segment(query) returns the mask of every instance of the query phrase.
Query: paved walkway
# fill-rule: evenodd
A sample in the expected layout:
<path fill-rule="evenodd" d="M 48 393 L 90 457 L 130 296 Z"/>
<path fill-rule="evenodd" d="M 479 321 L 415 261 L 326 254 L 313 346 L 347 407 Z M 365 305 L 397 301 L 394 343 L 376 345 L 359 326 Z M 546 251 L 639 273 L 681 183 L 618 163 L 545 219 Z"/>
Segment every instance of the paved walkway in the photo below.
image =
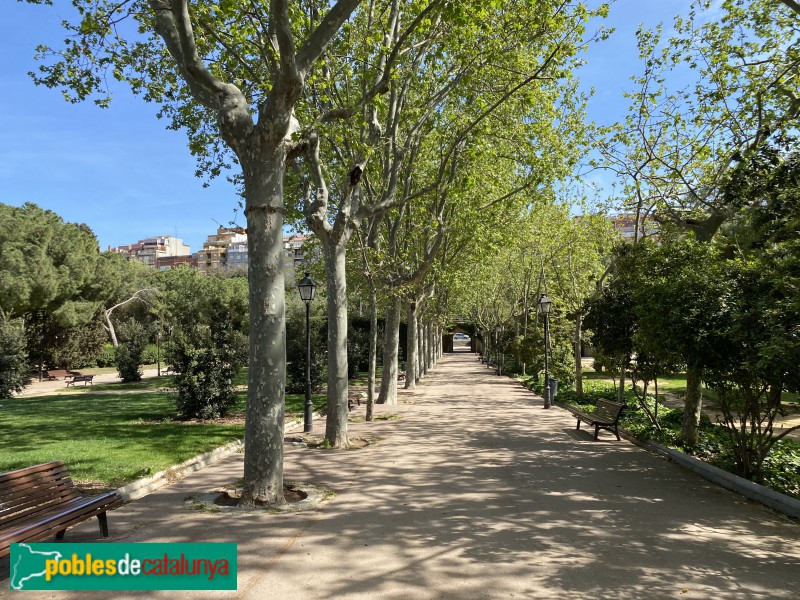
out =
<path fill-rule="evenodd" d="M 351 436 L 368 433 L 381 439 L 378 445 L 351 451 L 326 451 L 286 446 L 285 477 L 329 487 L 338 492 L 331 502 L 314 512 L 279 515 L 255 514 L 225 515 L 185 510 L 184 497 L 240 478 L 242 458 L 238 454 L 110 514 L 113 541 L 147 542 L 228 541 L 239 543 L 239 589 L 235 592 L 129 592 L 128 597 L 153 596 L 167 598 L 341 599 L 618 598 L 797 598 L 800 590 L 800 526 L 628 443 L 602 433 L 600 441 L 574 429 L 574 420 L 562 409 L 543 410 L 541 399 L 504 377 L 494 376 L 471 355 L 448 355 L 413 394 L 403 394 L 401 406 L 378 408 L 378 413 L 398 414 L 402 419 L 352 424 Z M 119 592 L 29 594 L 25 598 L 124 598 Z M 96 540 L 96 523 L 87 523 L 67 533 L 67 540 Z"/>

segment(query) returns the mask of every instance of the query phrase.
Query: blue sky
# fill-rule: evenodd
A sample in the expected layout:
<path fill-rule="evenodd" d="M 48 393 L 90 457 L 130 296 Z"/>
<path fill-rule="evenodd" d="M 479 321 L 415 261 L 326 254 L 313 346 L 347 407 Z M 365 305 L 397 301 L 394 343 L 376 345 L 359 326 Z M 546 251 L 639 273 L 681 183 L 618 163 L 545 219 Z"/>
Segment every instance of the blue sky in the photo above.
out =
<path fill-rule="evenodd" d="M 59 24 L 65 10 L 66 0 L 55 0 L 55 6 L 41 7 L 5 0 L 0 7 L 0 19 L 5 25 L 0 41 L 0 55 L 6 59 L 0 75 L 0 202 L 17 205 L 30 201 L 59 214 L 67 221 L 87 223 L 97 235 L 101 249 L 132 242 L 150 235 L 178 235 L 196 251 L 217 225 L 231 220 L 238 200 L 232 185 L 219 179 L 206 189 L 194 175 L 195 163 L 187 148 L 185 133 L 166 130 L 165 123 L 156 118 L 157 106 L 149 105 L 122 88 L 115 93 L 110 109 L 100 109 L 91 103 L 71 104 L 64 100 L 59 91 L 35 86 L 27 73 L 37 67 L 33 58 L 36 44 L 57 45 L 64 36 Z M 591 119 L 608 124 L 622 117 L 628 104 L 621 94 L 632 87 L 628 77 L 640 70 L 634 34 L 639 22 L 651 27 L 662 21 L 669 25 L 674 15 L 685 12 L 690 0 L 617 0 L 604 24 L 617 29 L 610 39 L 593 48 L 586 56 L 588 63 L 579 74 L 586 88 L 595 87 L 596 93 L 589 106 Z"/>

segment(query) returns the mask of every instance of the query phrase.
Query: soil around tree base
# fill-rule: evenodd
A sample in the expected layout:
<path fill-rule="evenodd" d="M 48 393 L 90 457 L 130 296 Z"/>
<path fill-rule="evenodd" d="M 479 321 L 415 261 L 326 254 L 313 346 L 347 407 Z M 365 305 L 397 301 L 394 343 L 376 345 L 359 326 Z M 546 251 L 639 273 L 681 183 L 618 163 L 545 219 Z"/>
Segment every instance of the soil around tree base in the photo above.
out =
<path fill-rule="evenodd" d="M 294 482 L 284 482 L 284 489 L 285 503 L 280 505 L 243 506 L 238 504 L 242 492 L 237 482 L 207 492 L 195 494 L 185 498 L 184 504 L 187 509 L 212 513 L 237 514 L 298 512 L 315 509 L 332 498 L 336 493 L 332 490 L 306 483 Z"/>

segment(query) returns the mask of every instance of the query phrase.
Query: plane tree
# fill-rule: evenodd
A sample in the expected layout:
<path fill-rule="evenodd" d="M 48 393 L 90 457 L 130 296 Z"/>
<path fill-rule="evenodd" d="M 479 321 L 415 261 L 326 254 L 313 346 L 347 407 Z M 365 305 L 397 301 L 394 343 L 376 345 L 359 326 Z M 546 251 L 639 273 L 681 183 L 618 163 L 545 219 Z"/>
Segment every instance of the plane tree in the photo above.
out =
<path fill-rule="evenodd" d="M 447 29 L 442 25 L 444 18 L 470 19 L 469 7 L 437 1 L 409 3 L 392 0 L 385 3 L 372 3 L 346 27 L 341 38 L 332 43 L 326 52 L 324 68 L 310 82 L 311 94 L 299 110 L 307 111 L 313 124 L 301 133 L 308 146 L 304 155 L 302 184 L 302 211 L 308 226 L 318 239 L 325 262 L 328 316 L 328 401 L 325 438 L 334 447 L 347 447 L 348 395 L 347 333 L 348 327 L 346 265 L 348 243 L 363 222 L 400 204 L 397 198 L 368 196 L 363 193 L 361 181 L 371 157 L 393 143 L 392 129 L 397 129 L 406 95 L 418 82 L 417 72 L 436 40 L 441 45 Z"/>
<path fill-rule="evenodd" d="M 576 50 L 583 42 L 585 20 L 605 11 L 564 11 L 565 6 L 547 6 L 553 11 L 551 20 L 545 19 L 542 5 L 534 18 L 520 21 L 509 12 L 499 12 L 494 30 L 510 30 L 525 26 L 531 29 L 525 36 L 521 32 L 509 37 L 511 44 L 495 36 L 479 46 L 478 59 L 483 58 L 483 49 L 490 48 L 496 57 L 490 69 L 472 75 L 445 97 L 434 97 L 435 103 L 423 113 L 425 120 L 415 127 L 401 156 L 389 156 L 385 163 L 380 190 L 393 189 L 416 198 L 427 207 L 427 218 L 444 226 L 428 239 L 437 240 L 457 224 L 465 223 L 478 212 L 509 214 L 509 202 L 518 206 L 524 203 L 525 194 L 554 178 L 559 169 L 569 164 L 568 142 L 573 132 L 582 131 L 578 120 L 580 95 L 576 94 L 570 72 Z M 403 224 L 409 211 L 399 210 L 389 215 L 376 218 L 369 223 L 367 237 L 374 244 L 381 244 L 380 261 L 386 268 L 386 286 L 396 290 L 410 282 L 421 284 L 420 275 L 405 258 L 409 247 L 399 239 L 408 226 Z M 392 403 L 396 396 L 397 330 L 400 320 L 402 293 L 397 293 L 388 308 L 384 347 L 384 373 L 379 401 Z M 423 266 L 431 260 L 427 253 L 416 250 Z M 420 287 L 407 298 L 424 292 Z M 528 40 L 516 45 L 515 40 Z"/>
<path fill-rule="evenodd" d="M 127 2 L 74 0 L 75 13 L 64 23 L 69 34 L 61 48 L 42 48 L 37 82 L 63 91 L 69 101 L 92 99 L 104 106 L 110 102 L 109 81 L 121 80 L 145 100 L 158 103 L 170 127 L 187 131 L 190 149 L 198 158 L 200 171 L 214 177 L 235 164 L 235 177 L 241 185 L 249 241 L 250 353 L 242 504 L 283 503 L 283 427 L 285 372 L 285 328 L 283 263 L 284 183 L 286 167 L 303 144 L 293 135 L 301 128 L 294 110 L 323 51 L 360 4 L 360 0 L 290 2 L 278 0 L 262 3 L 212 3 L 183 0 L 134 0 Z"/>

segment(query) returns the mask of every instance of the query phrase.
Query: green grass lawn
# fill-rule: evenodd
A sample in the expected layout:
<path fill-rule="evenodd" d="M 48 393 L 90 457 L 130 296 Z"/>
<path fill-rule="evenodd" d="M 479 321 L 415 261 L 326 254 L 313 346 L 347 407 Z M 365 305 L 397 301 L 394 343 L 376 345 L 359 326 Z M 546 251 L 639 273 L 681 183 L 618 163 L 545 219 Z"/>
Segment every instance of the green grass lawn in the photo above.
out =
<path fill-rule="evenodd" d="M 668 393 L 681 398 L 685 395 L 686 383 L 686 377 L 685 373 L 679 373 L 665 377 L 658 378 L 658 388 L 659 394 Z M 611 384 L 613 380 L 607 372 L 599 373 L 592 370 L 586 369 L 583 373 L 584 380 L 595 380 L 606 381 Z M 784 392 L 782 395 L 783 402 L 787 404 L 797 404 L 800 400 L 800 395 Z M 713 402 L 717 401 L 717 395 L 714 390 L 704 387 L 703 388 L 703 397 Z M 651 382 L 648 393 L 654 393 L 654 389 Z M 626 387 L 630 385 L 630 380 L 626 379 Z"/>
<path fill-rule="evenodd" d="M 174 421 L 176 411 L 174 401 L 163 389 L 171 378 L 163 377 L 156 383 L 151 379 L 137 384 L 112 384 L 83 388 L 69 394 L 60 392 L 44 396 L 22 397 L 0 401 L 0 472 L 55 460 L 65 461 L 75 480 L 98 482 L 115 487 L 180 463 L 194 456 L 243 437 L 245 425 L 237 423 L 185 423 Z M 304 395 L 294 394 L 286 397 L 286 414 L 303 414 Z M 245 409 L 245 392 L 240 392 L 230 415 L 243 414 Z M 316 395 L 313 399 L 316 409 L 324 405 L 325 396 Z"/>

